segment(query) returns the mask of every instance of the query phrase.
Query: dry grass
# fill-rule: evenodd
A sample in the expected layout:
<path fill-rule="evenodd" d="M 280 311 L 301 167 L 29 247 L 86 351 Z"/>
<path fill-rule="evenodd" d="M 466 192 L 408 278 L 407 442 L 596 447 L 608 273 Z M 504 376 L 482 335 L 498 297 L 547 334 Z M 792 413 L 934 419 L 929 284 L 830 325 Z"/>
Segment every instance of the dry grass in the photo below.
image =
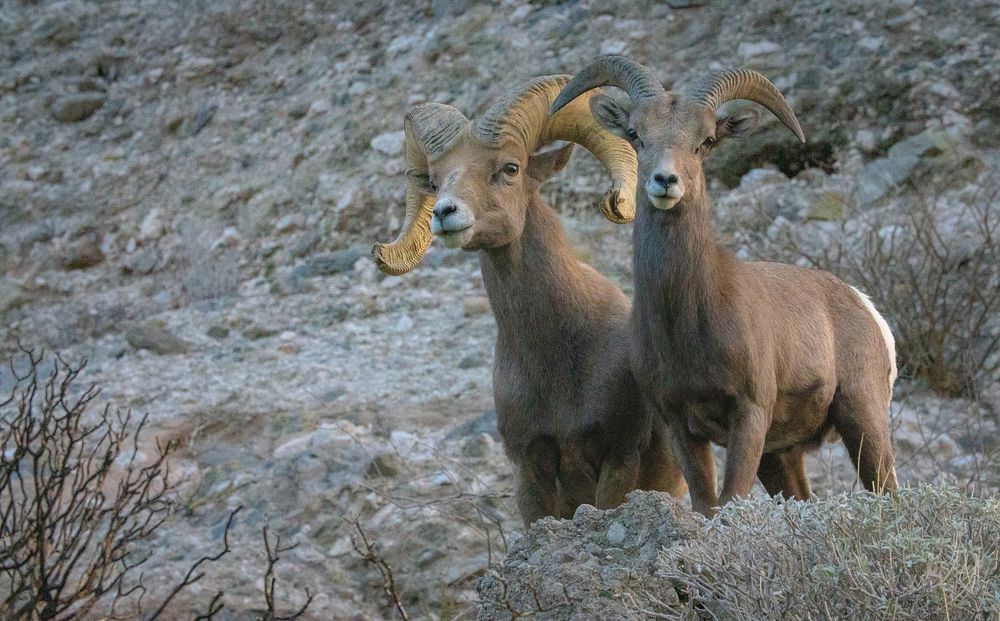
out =
<path fill-rule="evenodd" d="M 842 495 L 811 502 L 778 502 L 760 499 L 729 503 L 716 520 L 708 523 L 704 536 L 660 555 L 660 574 L 672 581 L 683 603 L 679 606 L 657 604 L 663 599 L 654 593 L 641 607 L 656 618 L 740 620 L 779 619 L 996 619 L 1000 611 L 1000 499 L 967 497 L 952 487 L 923 486 L 884 496 L 866 494 Z"/>

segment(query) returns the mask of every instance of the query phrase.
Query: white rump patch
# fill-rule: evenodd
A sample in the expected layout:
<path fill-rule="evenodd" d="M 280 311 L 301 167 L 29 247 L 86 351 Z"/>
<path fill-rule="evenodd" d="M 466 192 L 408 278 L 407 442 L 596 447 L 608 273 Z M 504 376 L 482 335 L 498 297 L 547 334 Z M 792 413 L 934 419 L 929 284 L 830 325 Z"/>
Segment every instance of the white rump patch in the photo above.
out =
<path fill-rule="evenodd" d="M 851 287 L 860 298 L 864 305 L 873 317 L 883 337 L 889 356 L 891 366 L 890 379 L 890 392 L 897 376 L 896 355 L 895 342 L 889 326 L 885 320 L 875 307 L 867 295 L 853 286 Z"/>

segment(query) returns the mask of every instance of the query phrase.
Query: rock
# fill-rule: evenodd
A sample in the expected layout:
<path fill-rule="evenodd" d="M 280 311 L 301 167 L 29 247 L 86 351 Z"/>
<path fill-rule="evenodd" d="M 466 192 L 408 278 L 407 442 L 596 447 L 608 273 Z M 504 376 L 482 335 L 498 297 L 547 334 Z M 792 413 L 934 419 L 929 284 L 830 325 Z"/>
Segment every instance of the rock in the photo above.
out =
<path fill-rule="evenodd" d="M 64 269 L 72 270 L 92 267 L 101 263 L 106 259 L 101 248 L 101 241 L 100 236 L 93 234 L 88 234 L 70 243 L 61 252 L 61 264 Z"/>
<path fill-rule="evenodd" d="M 490 313 L 491 311 L 490 304 L 488 298 L 484 296 L 475 296 L 464 299 L 463 302 L 463 316 L 468 317 L 474 317 Z"/>
<path fill-rule="evenodd" d="M 624 54 L 628 46 L 626 42 L 618 40 L 608 40 L 601 43 L 599 54 L 602 55 L 611 55 Z"/>
<path fill-rule="evenodd" d="M 228 328 L 224 326 L 220 325 L 213 325 L 208 328 L 206 335 L 210 337 L 215 339 L 220 340 L 224 339 L 228 337 L 230 332 Z"/>
<path fill-rule="evenodd" d="M 388 132 L 380 134 L 373 138 L 370 142 L 371 148 L 380 153 L 391 156 L 400 155 L 403 151 L 405 140 L 405 133 L 401 129 L 400 131 Z"/>
<path fill-rule="evenodd" d="M 126 329 L 125 334 L 126 341 L 136 349 L 146 349 L 158 355 L 188 353 L 191 349 L 191 345 L 168 331 L 165 327 L 153 323 L 133 325 Z"/>
<path fill-rule="evenodd" d="M 24 289 L 21 285 L 11 280 L 4 278 L 0 278 L 0 313 L 4 313 L 8 310 L 24 305 L 36 299 L 37 295 Z"/>
<path fill-rule="evenodd" d="M 313 116 L 320 116 L 328 113 L 333 109 L 329 101 L 325 99 L 318 99 L 311 102 L 307 110 L 308 115 Z"/>
<path fill-rule="evenodd" d="M 155 250 L 151 249 L 145 249 L 130 255 L 126 256 L 124 264 L 126 270 L 130 272 L 143 275 L 152 273 L 157 267 L 159 260 L 158 256 Z"/>
<path fill-rule="evenodd" d="M 291 214 L 288 214 L 279 219 L 275 225 L 275 230 L 279 233 L 287 233 L 302 227 L 304 225 L 305 219 L 303 215 L 299 213 L 295 213 Z"/>
<path fill-rule="evenodd" d="M 336 189 L 334 210 L 336 219 L 334 227 L 338 232 L 353 233 L 361 233 L 367 230 L 369 226 L 370 211 L 372 203 L 371 196 L 368 190 L 354 186 L 343 187 L 338 185 Z M 326 190 L 332 191 L 333 187 Z"/>
<path fill-rule="evenodd" d="M 58 13 L 55 15 L 47 18 L 37 27 L 33 33 L 35 41 L 41 43 L 49 43 L 61 47 L 66 46 L 76 41 L 80 35 L 80 27 L 78 22 L 68 15 Z"/>
<path fill-rule="evenodd" d="M 365 470 L 365 476 L 368 478 L 373 478 L 394 477 L 401 473 L 405 467 L 403 460 L 396 453 L 384 453 L 374 457 Z"/>
<path fill-rule="evenodd" d="M 190 80 L 205 76 L 213 72 L 216 68 L 217 64 L 214 59 L 205 57 L 189 57 L 180 62 L 177 68 L 177 73 L 178 77 L 184 80 Z"/>
<path fill-rule="evenodd" d="M 462 358 L 457 365 L 459 369 L 467 369 L 478 368 L 484 366 L 485 362 L 481 356 L 475 355 L 470 355 Z"/>
<path fill-rule="evenodd" d="M 806 209 L 805 218 L 815 220 L 828 220 L 835 221 L 844 219 L 846 208 L 846 198 L 842 193 L 834 191 L 824 191 L 819 194 L 809 205 Z"/>
<path fill-rule="evenodd" d="M 697 7 L 704 6 L 707 0 L 667 0 L 667 5 L 672 8 L 676 9 Z"/>
<path fill-rule="evenodd" d="M 615 521 L 608 527 L 606 537 L 609 544 L 613 546 L 619 546 L 624 542 L 627 534 L 624 526 L 620 522 Z"/>
<path fill-rule="evenodd" d="M 281 331 L 277 329 L 256 324 L 251 324 L 251 325 L 243 329 L 242 333 L 245 338 L 252 340 L 257 340 L 270 337 L 279 334 Z"/>
<path fill-rule="evenodd" d="M 288 246 L 289 252 L 293 258 L 300 258 L 305 256 L 312 252 L 314 248 L 318 245 L 322 238 L 320 234 L 314 231 L 304 231 L 295 236 Z"/>
<path fill-rule="evenodd" d="M 78 122 L 86 119 L 103 106 L 106 100 L 106 94 L 98 92 L 88 92 L 62 96 L 52 103 L 51 112 L 55 119 L 61 122 Z"/>
<path fill-rule="evenodd" d="M 161 237 L 165 231 L 165 227 L 162 219 L 161 210 L 157 207 L 153 207 L 147 214 L 142 221 L 139 227 L 139 231 L 137 237 L 138 241 L 148 241 Z"/>
<path fill-rule="evenodd" d="M 485 621 L 507 620 L 523 614 L 529 616 L 540 608 L 546 611 L 543 618 L 552 620 L 637 618 L 629 607 L 632 600 L 654 592 L 659 598 L 671 598 L 667 594 L 675 589 L 669 579 L 657 573 L 659 552 L 669 553 L 680 545 L 699 537 L 705 520 L 692 514 L 678 501 L 659 492 L 631 492 L 626 503 L 612 510 L 600 511 L 591 507 L 578 510 L 572 521 L 544 518 L 533 523 L 526 535 L 513 543 L 499 571 L 487 573 L 476 585 L 482 606 L 478 619 Z M 635 543 L 625 544 L 628 532 L 642 533 Z"/>
<path fill-rule="evenodd" d="M 212 247 L 213 250 L 218 248 L 227 247 L 232 247 L 238 244 L 240 238 L 238 230 L 234 227 L 226 227 L 218 238 L 213 242 Z"/>
<path fill-rule="evenodd" d="M 955 153 L 957 149 L 956 142 L 943 130 L 927 130 L 916 135 L 901 141 L 892 146 L 885 157 L 879 158 L 867 164 L 857 176 L 857 193 L 859 202 L 863 206 L 872 205 L 886 196 L 893 190 L 905 183 L 923 158 L 941 156 Z"/>
<path fill-rule="evenodd" d="M 486 411 L 478 417 L 457 426 L 447 433 L 446 439 L 449 440 L 482 434 L 486 434 L 490 436 L 495 440 L 499 440 L 496 411 L 491 409 Z"/>
<path fill-rule="evenodd" d="M 756 42 L 744 42 L 740 43 L 737 49 L 737 54 L 741 56 L 745 59 L 750 59 L 757 56 L 772 54 L 781 50 L 781 46 L 773 42 L 767 40 Z"/>
<path fill-rule="evenodd" d="M 301 275 L 305 277 L 328 276 L 353 269 L 356 262 L 363 257 L 368 256 L 368 251 L 365 247 L 356 246 L 342 250 L 336 251 L 330 254 L 318 255 L 312 258 L 307 264 L 308 269 Z"/>

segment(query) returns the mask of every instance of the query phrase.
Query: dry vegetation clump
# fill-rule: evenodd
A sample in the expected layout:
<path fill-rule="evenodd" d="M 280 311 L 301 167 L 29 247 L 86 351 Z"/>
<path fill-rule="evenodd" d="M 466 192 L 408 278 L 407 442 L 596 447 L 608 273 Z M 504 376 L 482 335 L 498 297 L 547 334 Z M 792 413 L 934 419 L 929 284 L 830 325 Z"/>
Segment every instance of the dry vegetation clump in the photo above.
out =
<path fill-rule="evenodd" d="M 662 594 L 651 593 L 642 608 L 654 618 L 740 620 L 793 618 L 800 619 L 993 619 L 1000 611 L 1000 499 L 968 497 L 952 487 L 923 486 L 884 496 L 866 494 L 842 495 L 812 502 L 780 502 L 758 499 L 733 502 L 725 507 L 716 521 L 709 522 L 703 536 L 661 552 L 659 573 L 673 582 L 683 604 L 679 607 L 658 605 Z"/>
<path fill-rule="evenodd" d="M 918 192 L 896 220 L 882 210 L 857 214 L 861 223 L 856 234 L 843 233 L 818 253 L 811 253 L 792 239 L 786 251 L 796 258 L 804 255 L 813 266 L 828 270 L 865 291 L 885 315 L 896 337 L 901 373 L 922 379 L 939 394 L 977 398 L 982 388 L 1000 379 L 1000 270 L 1000 185 L 952 204 L 943 197 L 934 197 Z"/>

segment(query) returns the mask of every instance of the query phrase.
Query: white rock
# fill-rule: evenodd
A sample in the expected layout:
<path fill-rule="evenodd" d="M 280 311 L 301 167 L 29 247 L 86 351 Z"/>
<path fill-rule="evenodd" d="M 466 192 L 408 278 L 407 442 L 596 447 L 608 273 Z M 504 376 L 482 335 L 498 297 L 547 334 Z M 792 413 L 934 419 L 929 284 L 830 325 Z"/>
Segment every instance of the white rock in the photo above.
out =
<path fill-rule="evenodd" d="M 869 151 L 873 150 L 875 146 L 875 135 L 870 129 L 860 129 L 855 135 L 855 141 L 862 150 Z"/>
<path fill-rule="evenodd" d="M 185 79 L 193 79 L 207 75 L 216 69 L 216 60 L 206 57 L 190 57 L 183 60 L 177 67 L 177 73 L 180 78 Z"/>
<path fill-rule="evenodd" d="M 312 102 L 309 107 L 308 113 L 311 117 L 328 113 L 332 108 L 330 102 L 324 99 L 319 99 Z"/>
<path fill-rule="evenodd" d="M 274 228 L 280 233 L 286 233 L 296 229 L 301 228 L 304 222 L 304 217 L 300 213 L 288 214 L 279 219 Z"/>
<path fill-rule="evenodd" d="M 399 35 L 390 41 L 390 42 L 385 51 L 392 56 L 410 50 L 419 42 L 420 38 L 418 35 Z"/>
<path fill-rule="evenodd" d="M 616 546 L 622 544 L 626 537 L 627 533 L 623 525 L 619 522 L 615 521 L 609 527 L 606 535 L 608 543 Z"/>
<path fill-rule="evenodd" d="M 627 43 L 619 40 L 610 40 L 602 43 L 600 50 L 600 55 L 616 54 L 620 54 L 624 53 L 627 47 Z"/>
<path fill-rule="evenodd" d="M 514 9 L 508 16 L 509 21 L 512 23 L 517 23 L 523 20 L 534 8 L 531 4 L 523 4 Z"/>
<path fill-rule="evenodd" d="M 220 237 L 216 239 L 212 246 L 213 250 L 222 247 L 230 247 L 234 246 L 238 243 L 240 238 L 237 229 L 234 227 L 226 227 Z"/>
<path fill-rule="evenodd" d="M 400 155 L 403 151 L 405 140 L 405 134 L 403 130 L 383 133 L 375 137 L 370 142 L 370 146 L 376 151 L 391 156 Z"/>
<path fill-rule="evenodd" d="M 139 226 L 138 241 L 147 241 L 156 239 L 162 236 L 165 228 L 161 216 L 161 210 L 157 207 L 153 207 L 147 214 Z"/>
<path fill-rule="evenodd" d="M 776 43 L 766 40 L 757 42 L 743 42 L 738 45 L 737 54 L 746 59 L 752 58 L 758 56 L 770 54 L 777 52 L 781 50 L 781 46 Z"/>

